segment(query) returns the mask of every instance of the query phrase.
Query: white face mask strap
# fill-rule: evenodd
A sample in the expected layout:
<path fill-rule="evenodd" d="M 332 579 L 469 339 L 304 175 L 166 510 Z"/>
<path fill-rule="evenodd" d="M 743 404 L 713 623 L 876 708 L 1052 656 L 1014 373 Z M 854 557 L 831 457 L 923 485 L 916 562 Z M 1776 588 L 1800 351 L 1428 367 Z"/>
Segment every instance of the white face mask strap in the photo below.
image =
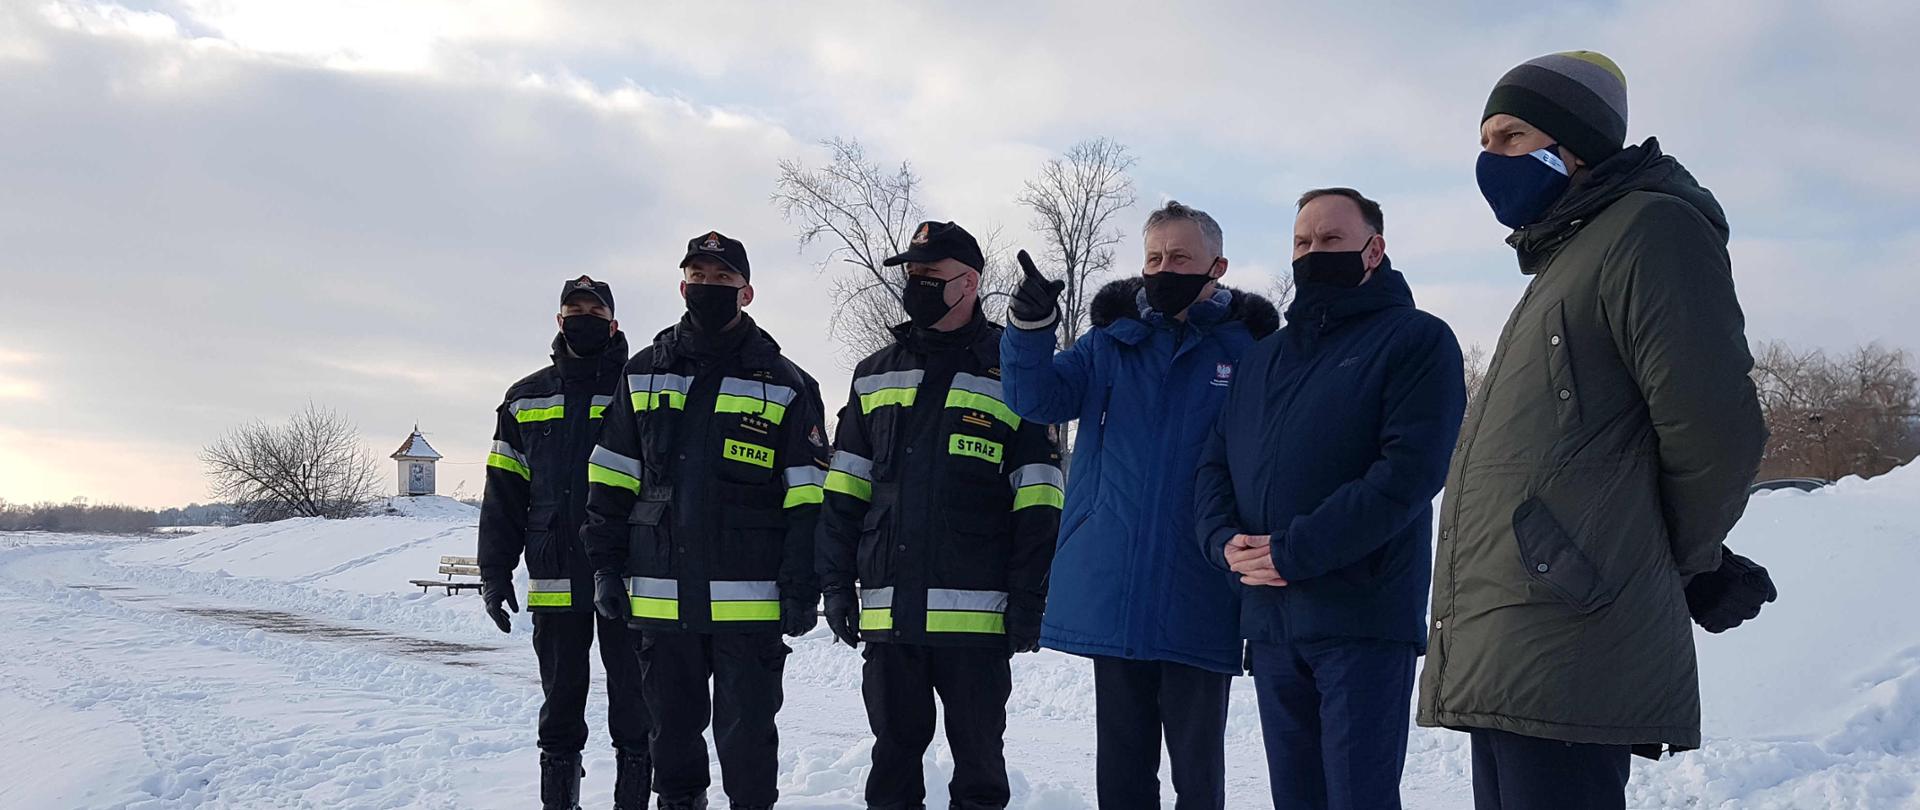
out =
<path fill-rule="evenodd" d="M 1529 153 L 1530 156 L 1540 161 L 1564 176 L 1570 176 L 1570 171 L 1564 162 L 1557 153 L 1555 146 L 1549 146 Z"/>

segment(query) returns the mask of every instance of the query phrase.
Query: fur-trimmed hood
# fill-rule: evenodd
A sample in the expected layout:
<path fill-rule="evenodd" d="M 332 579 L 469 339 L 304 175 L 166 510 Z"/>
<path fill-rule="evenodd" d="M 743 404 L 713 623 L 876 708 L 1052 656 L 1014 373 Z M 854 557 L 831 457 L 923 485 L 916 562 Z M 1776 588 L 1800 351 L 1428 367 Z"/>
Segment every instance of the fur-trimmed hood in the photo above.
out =
<path fill-rule="evenodd" d="M 1138 297 L 1144 286 L 1144 277 L 1135 275 L 1114 280 L 1106 284 L 1096 293 L 1089 307 L 1090 318 L 1095 327 L 1107 327 L 1126 318 L 1141 319 Z M 1261 339 L 1277 331 L 1280 325 L 1279 312 L 1272 302 L 1260 295 L 1243 291 L 1220 284 L 1217 288 L 1230 294 L 1227 312 L 1219 321 L 1243 321 L 1254 340 Z"/>

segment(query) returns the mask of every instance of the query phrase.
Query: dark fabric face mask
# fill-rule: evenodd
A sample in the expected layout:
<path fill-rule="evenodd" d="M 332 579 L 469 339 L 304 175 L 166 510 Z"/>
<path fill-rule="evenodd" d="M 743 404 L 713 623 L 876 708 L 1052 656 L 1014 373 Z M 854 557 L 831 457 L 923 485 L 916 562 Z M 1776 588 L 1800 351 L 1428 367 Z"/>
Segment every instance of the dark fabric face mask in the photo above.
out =
<path fill-rule="evenodd" d="M 611 323 L 608 319 L 589 314 L 578 314 L 563 317 L 562 331 L 566 345 L 577 356 L 586 357 L 596 355 L 606 348 L 611 339 Z"/>
<path fill-rule="evenodd" d="M 902 305 L 913 326 L 923 329 L 930 328 L 949 313 L 953 307 L 945 301 L 945 290 L 948 284 L 948 280 L 922 276 L 908 276 L 902 298 Z"/>
<path fill-rule="evenodd" d="M 687 309 L 695 324 L 704 331 L 713 332 L 724 330 L 739 314 L 738 296 L 740 288 L 725 285 L 688 283 L 685 288 Z"/>
<path fill-rule="evenodd" d="M 1305 254 L 1291 262 L 1296 284 L 1302 286 L 1317 284 L 1342 288 L 1354 288 L 1363 283 L 1367 272 L 1363 257 L 1365 246 L 1361 250 L 1349 251 L 1318 251 Z M 1371 236 L 1366 244 L 1371 244 Z"/>
<path fill-rule="evenodd" d="M 1498 221 L 1510 228 L 1517 229 L 1540 222 L 1552 206 L 1566 191 L 1570 184 L 1570 171 L 1558 155 L 1554 145 L 1524 155 L 1506 156 L 1484 151 L 1480 153 L 1476 170 L 1478 185 Z"/>
<path fill-rule="evenodd" d="M 1144 287 L 1149 307 L 1167 316 L 1177 315 L 1196 301 L 1200 292 L 1212 279 L 1210 265 L 1208 272 L 1191 274 L 1163 271 L 1144 276 Z"/>

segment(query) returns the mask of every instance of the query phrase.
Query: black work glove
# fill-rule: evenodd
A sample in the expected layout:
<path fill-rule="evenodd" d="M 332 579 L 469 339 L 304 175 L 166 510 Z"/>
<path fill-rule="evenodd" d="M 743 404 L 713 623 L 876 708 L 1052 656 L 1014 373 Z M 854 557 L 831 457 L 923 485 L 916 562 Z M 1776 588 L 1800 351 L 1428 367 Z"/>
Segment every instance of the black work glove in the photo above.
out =
<path fill-rule="evenodd" d="M 1009 322 L 1017 328 L 1031 330 L 1052 328 L 1059 318 L 1058 298 L 1066 285 L 1064 280 L 1049 280 L 1041 274 L 1026 251 L 1022 250 L 1016 255 L 1025 275 L 1013 297 L 1009 309 Z"/>
<path fill-rule="evenodd" d="M 1005 615 L 1005 626 L 1009 654 L 1036 652 L 1040 649 L 1041 624 L 1039 611 L 1027 610 L 1010 606 Z"/>
<path fill-rule="evenodd" d="M 594 606 L 600 616 L 608 620 L 625 620 L 630 614 L 630 605 L 624 580 L 618 571 L 610 570 L 596 570 L 594 577 Z"/>
<path fill-rule="evenodd" d="M 843 588 L 829 591 L 824 594 L 824 617 L 834 637 L 851 647 L 857 648 L 859 642 L 858 625 L 859 604 L 857 595 L 850 589 Z"/>
<path fill-rule="evenodd" d="M 1722 562 L 1717 570 L 1695 576 L 1684 588 L 1690 616 L 1704 629 L 1711 633 L 1723 632 L 1756 617 L 1764 604 L 1777 600 L 1778 592 L 1764 567 L 1723 547 Z"/>
<path fill-rule="evenodd" d="M 817 601 L 808 601 L 796 598 L 791 599 L 783 598 L 781 602 L 781 622 L 783 634 L 794 639 L 811 631 L 818 624 L 818 614 Z"/>
<path fill-rule="evenodd" d="M 486 613 L 503 633 L 511 633 L 511 624 L 509 609 L 516 614 L 519 610 L 511 580 L 487 579 L 482 581 L 481 594 Z M 508 609 L 503 609 L 504 604 Z"/>

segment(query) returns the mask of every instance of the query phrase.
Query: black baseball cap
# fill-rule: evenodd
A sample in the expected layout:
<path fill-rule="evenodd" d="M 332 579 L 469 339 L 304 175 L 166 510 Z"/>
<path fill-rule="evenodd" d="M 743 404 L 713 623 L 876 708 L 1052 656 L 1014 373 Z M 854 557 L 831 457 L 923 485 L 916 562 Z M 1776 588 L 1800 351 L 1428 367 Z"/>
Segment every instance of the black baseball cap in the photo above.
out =
<path fill-rule="evenodd" d="M 611 315 L 615 310 L 614 299 L 610 287 L 607 283 L 594 280 L 585 274 L 575 279 L 565 282 L 560 302 L 563 307 L 576 296 L 586 295 L 595 298 L 607 308 Z"/>
<path fill-rule="evenodd" d="M 920 263 L 931 263 L 950 258 L 958 261 L 979 272 L 984 270 L 985 261 L 983 253 L 974 237 L 955 223 L 927 221 L 920 224 L 906 251 L 885 260 L 883 266 L 894 266 L 909 262 Z"/>
<path fill-rule="evenodd" d="M 744 246 L 741 242 L 725 236 L 716 231 L 711 231 L 689 240 L 686 255 L 680 264 L 683 269 L 694 257 L 706 256 L 720 261 L 750 283 L 750 266 Z"/>

